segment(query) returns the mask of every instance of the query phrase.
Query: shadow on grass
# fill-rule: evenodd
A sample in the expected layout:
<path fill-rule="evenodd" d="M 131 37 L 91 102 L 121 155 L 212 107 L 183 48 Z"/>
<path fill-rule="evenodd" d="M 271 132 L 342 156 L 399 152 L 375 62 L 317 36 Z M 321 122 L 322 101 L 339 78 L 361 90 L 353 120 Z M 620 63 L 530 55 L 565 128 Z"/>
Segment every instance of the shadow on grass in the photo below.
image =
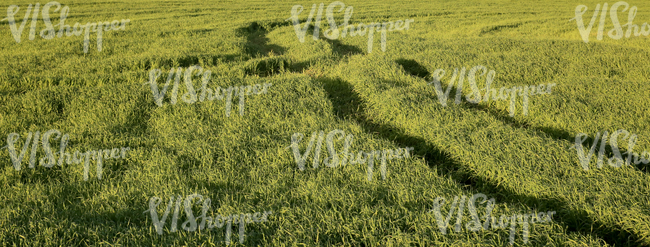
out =
<path fill-rule="evenodd" d="M 435 167 L 445 176 L 451 177 L 463 187 L 489 194 L 499 201 L 515 204 L 540 205 L 550 208 L 566 209 L 557 212 L 558 217 L 570 231 L 579 232 L 586 235 L 594 234 L 610 244 L 616 243 L 625 246 L 636 246 L 629 241 L 641 243 L 641 237 L 637 234 L 615 228 L 592 220 L 586 210 L 568 210 L 570 203 L 554 198 L 538 198 L 519 194 L 512 190 L 501 186 L 498 181 L 491 181 L 486 178 L 474 176 L 467 168 L 451 158 L 450 154 L 430 144 L 424 139 L 408 135 L 398 128 L 388 125 L 375 123 L 365 117 L 365 107 L 360 96 L 354 92 L 352 85 L 339 79 L 322 77 L 314 79 L 321 82 L 334 108 L 334 114 L 340 119 L 357 121 L 367 133 L 377 133 L 383 138 L 394 142 L 401 146 L 415 147 L 416 154 L 423 156 L 428 166 Z M 505 111 L 490 111 L 487 107 L 474 105 L 464 101 L 462 106 L 483 111 L 499 119 L 506 124 L 519 128 L 532 128 L 528 123 L 512 119 Z M 431 75 L 426 68 L 413 60 L 401 59 L 397 61 L 409 74 L 426 79 L 431 79 Z M 338 41 L 321 38 L 330 44 L 334 53 L 339 57 L 347 55 L 363 53 L 359 48 L 343 45 Z M 558 140 L 566 140 L 573 143 L 576 139 L 567 131 L 548 127 L 534 127 L 534 129 Z M 592 229 L 598 229 L 595 233 Z"/>
<path fill-rule="evenodd" d="M 258 58 L 266 55 L 270 53 L 278 55 L 282 55 L 287 49 L 277 45 L 268 44 L 269 40 L 266 36 L 266 34 L 276 27 L 285 25 L 289 25 L 289 23 L 271 23 L 251 22 L 248 26 L 242 27 L 237 29 L 237 33 L 245 37 L 247 42 L 244 45 L 244 52 L 248 55 L 253 58 Z"/>
<path fill-rule="evenodd" d="M 399 59 L 395 61 L 400 65 L 401 65 L 404 70 L 411 75 L 414 76 L 422 78 L 428 81 L 432 79 L 430 75 L 430 74 L 426 68 L 418 63 L 414 60 L 410 59 Z"/>
<path fill-rule="evenodd" d="M 169 68 L 176 67 L 186 68 L 194 65 L 198 65 L 202 63 L 207 66 L 214 66 L 223 63 L 227 63 L 235 61 L 242 60 L 242 56 L 233 54 L 223 55 L 212 55 L 206 54 L 204 55 L 184 55 L 180 57 L 162 58 L 149 58 L 142 61 L 140 63 L 144 64 L 144 70 L 148 71 L 152 69 L 159 68 L 167 68 L 166 70 L 168 73 Z M 165 69 L 163 69 L 163 75 L 165 76 Z"/>
<path fill-rule="evenodd" d="M 363 53 L 361 49 L 355 46 L 351 45 L 347 45 L 342 43 L 337 39 L 330 39 L 325 37 L 322 33 L 322 28 L 319 31 L 318 39 L 327 42 L 331 47 L 333 52 L 339 59 L 344 56 L 349 56 Z M 313 25 L 308 28 L 307 34 L 311 33 L 313 35 L 306 35 L 304 39 L 312 38 L 315 31 L 315 27 Z"/>
<path fill-rule="evenodd" d="M 468 169 L 459 162 L 451 158 L 450 154 L 430 144 L 425 139 L 411 136 L 398 128 L 388 125 L 376 123 L 366 118 L 364 114 L 366 110 L 361 98 L 353 89 L 352 85 L 339 79 L 325 78 L 317 78 L 323 85 L 334 107 L 334 113 L 338 118 L 356 120 L 364 129 L 368 133 L 378 133 L 380 137 L 392 141 L 400 146 L 408 146 L 416 148 L 415 154 L 423 156 L 428 166 L 437 168 L 441 175 L 451 177 L 462 186 L 474 191 L 484 193 L 490 197 L 494 197 L 497 201 L 515 204 L 525 203 L 527 205 L 541 205 L 545 208 L 563 209 L 557 211 L 558 221 L 562 222 L 571 231 L 575 231 L 587 235 L 596 235 L 610 244 L 614 244 L 626 246 L 633 246 L 637 244 L 622 244 L 636 241 L 642 243 L 639 235 L 615 228 L 591 219 L 586 210 L 569 209 L 570 203 L 554 198 L 538 198 L 519 194 L 514 191 L 503 186 L 497 181 L 492 181 L 486 178 L 474 176 Z"/>
<path fill-rule="evenodd" d="M 107 187 L 114 188 L 121 188 L 121 182 L 115 183 L 105 179 L 99 180 L 91 175 L 90 180 L 81 182 L 68 180 L 52 179 L 50 174 L 48 179 L 37 177 L 31 179 L 38 179 L 40 184 L 45 184 L 59 189 L 49 189 L 43 190 L 44 198 L 48 198 L 46 203 L 26 199 L 20 206 L 23 210 L 36 209 L 43 209 L 47 212 L 24 212 L 7 217 L 10 228 L 14 224 L 21 229 L 22 236 L 9 234 L 4 238 L 16 243 L 24 242 L 32 243 L 34 229 L 42 230 L 50 229 L 61 239 L 65 240 L 67 246 L 76 246 L 89 245 L 97 241 L 97 236 L 118 236 L 125 231 L 133 231 L 141 234 L 142 240 L 161 243 L 166 241 L 164 236 L 168 236 L 184 238 L 202 235 L 206 237 L 212 237 L 220 243 L 225 243 L 226 226 L 200 231 L 190 232 L 183 230 L 182 225 L 187 219 L 183 205 L 181 205 L 176 232 L 170 232 L 174 211 L 173 206 L 163 226 L 163 235 L 158 235 L 153 225 L 149 211 L 149 199 L 154 196 L 161 198 L 162 202 L 157 208 L 159 217 L 161 218 L 171 196 L 181 195 L 184 199 L 192 193 L 188 191 L 180 192 L 182 188 L 175 188 L 171 195 L 153 195 L 145 195 L 140 191 L 119 189 L 119 196 L 102 193 Z M 203 183 L 212 194 L 201 194 L 205 198 L 209 198 L 213 201 L 206 215 L 216 217 L 221 201 L 228 199 L 233 199 L 241 202 L 247 199 L 236 195 L 246 189 L 234 180 L 216 183 Z M 263 243 L 262 234 L 268 236 L 274 234 L 274 229 L 260 224 L 246 224 L 246 232 L 245 245 L 253 244 L 258 245 Z M 231 242 L 238 242 L 238 224 L 232 224 Z M 201 213 L 201 207 L 197 204 L 192 207 L 195 217 Z M 100 205 L 94 210 L 88 210 L 88 203 Z M 48 217 L 46 221 L 35 219 L 35 215 Z M 37 222 L 38 226 L 26 227 L 31 222 Z M 191 181 L 189 185 L 193 187 L 200 186 Z M 254 212 L 229 212 L 230 214 Z M 127 238 L 128 241 L 137 241 L 137 239 Z M 86 231 L 82 229 L 92 229 L 92 231 Z M 46 184 L 42 180 L 49 180 Z"/>
<path fill-rule="evenodd" d="M 504 110 L 495 108 L 491 108 L 484 104 L 475 104 L 468 102 L 464 99 L 461 99 L 460 104 L 462 107 L 484 112 L 499 120 L 501 122 L 514 128 L 518 128 L 529 129 L 543 134 L 559 141 L 565 140 L 571 143 L 575 143 L 575 134 L 573 134 L 568 131 L 552 127 L 542 126 L 533 126 L 529 123 L 510 116 L 508 112 Z M 424 66 L 421 65 L 414 60 L 408 59 L 398 59 L 396 62 L 402 66 L 406 72 L 414 76 L 424 79 L 428 81 L 432 80 L 431 75 Z M 646 173 L 650 172 L 650 164 L 645 164 L 641 163 L 635 165 L 633 159 L 631 164 L 638 168 L 642 172 Z M 450 95 L 447 104 L 452 104 L 455 100 L 455 93 L 459 89 L 455 86 L 451 86 Z M 613 147 L 606 143 L 605 152 L 605 156 L 609 158 L 614 157 Z M 583 145 L 595 142 L 594 141 L 594 137 L 589 135 Z M 627 152 L 626 148 L 618 147 L 621 153 Z M 583 147 L 583 151 L 588 152 L 590 147 Z M 441 82 L 444 91 L 448 85 L 445 85 Z M 595 164 L 590 164 L 590 169 L 594 167 Z M 599 143 L 597 148 L 601 148 Z"/>
<path fill-rule="evenodd" d="M 262 77 L 268 77 L 277 74 L 287 72 L 301 73 L 310 67 L 313 61 L 295 62 L 288 58 L 281 55 L 287 50 L 283 47 L 275 45 L 269 45 L 266 36 L 267 33 L 278 27 L 291 25 L 291 22 L 252 22 L 247 26 L 238 29 L 238 33 L 247 38 L 244 47 L 245 53 L 254 58 L 247 61 L 244 65 L 244 73 L 248 75 L 254 75 Z M 335 56 L 334 60 L 339 60 L 344 56 L 348 56 L 362 53 L 361 49 L 355 46 L 343 44 L 338 40 L 331 40 L 326 38 L 320 34 L 318 39 L 327 42 L 331 47 Z M 314 26 L 309 26 L 307 33 L 313 34 L 314 30 Z M 306 39 L 313 37 L 312 35 L 306 35 Z"/>
<path fill-rule="evenodd" d="M 137 92 L 132 94 L 137 97 L 136 102 L 139 107 L 133 107 L 127 114 L 126 120 L 124 124 L 119 124 L 111 128 L 112 133 L 126 134 L 135 132 L 136 133 L 148 133 L 149 129 L 148 125 L 151 118 L 151 113 L 159 106 L 152 104 L 154 100 L 150 89 L 145 88 Z"/>

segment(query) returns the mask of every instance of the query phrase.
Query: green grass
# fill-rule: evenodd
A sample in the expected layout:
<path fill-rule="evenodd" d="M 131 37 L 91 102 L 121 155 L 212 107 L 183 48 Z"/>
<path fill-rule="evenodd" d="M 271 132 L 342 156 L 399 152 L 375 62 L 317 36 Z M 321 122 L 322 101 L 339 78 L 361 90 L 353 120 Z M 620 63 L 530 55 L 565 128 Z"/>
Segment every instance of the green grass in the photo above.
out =
<path fill-rule="evenodd" d="M 157 210 L 160 216 L 170 196 L 200 194 L 213 201 L 208 216 L 273 211 L 267 222 L 247 224 L 245 246 L 509 246 L 509 229 L 470 231 L 464 226 L 472 219 L 465 211 L 462 232 L 441 233 L 430 210 L 435 199 L 483 193 L 497 202 L 493 215 L 554 211 L 553 222 L 531 225 L 529 243 L 523 244 L 521 227 L 517 227 L 515 246 L 650 246 L 650 183 L 647 165 L 598 169 L 593 158 L 588 172 L 580 166 L 574 145 L 577 133 L 586 133 L 591 139 L 584 144 L 588 150 L 597 131 L 624 129 L 639 136 L 634 152 L 650 151 L 650 101 L 649 36 L 596 40 L 597 22 L 587 43 L 583 43 L 573 16 L 577 4 L 590 7 L 583 18 L 588 22 L 598 1 L 568 3 L 561 1 L 345 1 L 355 9 L 350 24 L 415 19 L 408 30 L 388 33 L 387 51 L 382 53 L 377 32 L 371 54 L 367 53 L 368 36 L 313 40 L 309 30 L 301 44 L 288 19 L 293 4 L 303 4 L 302 23 L 315 2 L 281 1 L 174 2 L 149 0 L 124 2 L 74 1 L 60 3 L 71 8 L 66 24 L 130 19 L 125 31 L 104 32 L 102 53 L 97 51 L 96 38 L 91 34 L 89 53 L 83 53 L 83 36 L 28 40 L 30 21 L 26 24 L 20 44 L 14 41 L 6 20 L 0 24 L 0 147 L 10 133 L 20 133 L 19 152 L 28 133 L 56 129 L 71 136 L 66 152 L 131 147 L 127 159 L 105 160 L 102 180 L 97 179 L 93 160 L 88 181 L 83 181 L 83 164 L 27 169 L 28 157 L 24 158 L 20 172 L 14 169 L 6 148 L 0 150 L 0 244 L 4 246 L 224 246 L 225 229 L 170 232 L 170 214 L 162 235 L 157 235 L 148 211 L 151 196 L 164 200 Z M 471 68 L 480 64 L 496 72 L 493 88 L 556 83 L 551 94 L 531 97 L 527 116 L 522 115 L 522 102 L 518 99 L 514 118 L 508 116 L 509 101 L 453 104 L 454 89 L 445 108 L 440 105 L 433 86 L 427 84 L 436 69 L 446 69 L 445 88 L 454 68 Z M 305 133 L 299 149 L 304 152 L 312 132 L 339 129 L 355 136 L 351 152 L 415 147 L 413 158 L 388 160 L 386 181 L 381 179 L 377 160 L 372 181 L 366 179 L 367 165 L 311 168 L 313 153 L 300 172 L 289 147 L 293 133 Z M 224 100 L 170 104 L 170 87 L 160 108 L 155 104 L 149 84 L 149 69 L 162 69 L 159 85 L 163 84 L 169 69 L 197 65 L 212 71 L 211 88 L 272 83 L 266 94 L 246 97 L 244 117 L 239 115 L 235 98 L 230 116 L 226 117 Z M 634 24 L 650 23 L 650 4 L 642 1 L 627 1 L 639 9 Z M 10 4 L 19 5 L 21 22 L 28 0 L 0 3 L 3 15 Z M 232 245 L 239 245 L 237 227 L 233 226 Z M 472 92 L 466 81 L 463 87 L 464 96 Z M 187 93 L 181 80 L 178 96 Z M 623 25 L 627 20 L 627 12 L 619 13 Z M 40 15 L 36 31 L 45 28 Z M 484 77 L 479 77 L 479 88 L 484 88 Z M 343 13 L 337 13 L 337 24 L 343 20 Z M 200 88 L 200 80 L 194 79 L 194 89 Z M 613 27 L 608 17 L 605 32 Z M 52 22 L 58 22 L 58 14 L 51 14 Z M 36 158 L 45 156 L 40 146 Z M 180 213 L 179 226 L 187 219 Z M 446 217 L 449 202 L 441 210 Z M 196 217 L 201 207 L 192 207 Z M 482 218 L 485 205 L 477 210 Z M 320 156 L 328 154 L 324 144 Z"/>

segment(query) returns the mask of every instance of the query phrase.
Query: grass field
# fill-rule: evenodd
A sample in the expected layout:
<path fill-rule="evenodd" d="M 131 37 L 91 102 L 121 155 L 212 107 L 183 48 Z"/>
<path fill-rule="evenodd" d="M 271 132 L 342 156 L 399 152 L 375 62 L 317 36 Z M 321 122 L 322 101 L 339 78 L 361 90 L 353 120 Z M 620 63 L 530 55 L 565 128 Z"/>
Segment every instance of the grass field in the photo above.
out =
<path fill-rule="evenodd" d="M 129 19 L 124 29 L 104 32 L 101 52 L 97 48 L 97 35 L 91 31 L 88 52 L 84 52 L 84 35 L 44 39 L 37 34 L 46 27 L 39 13 L 35 39 L 29 40 L 31 15 L 17 43 L 7 20 L 0 21 L 0 147 L 0 245 L 5 246 L 225 246 L 227 237 L 233 246 L 510 246 L 511 229 L 467 230 L 471 214 L 464 210 L 459 231 L 455 231 L 456 212 L 443 235 L 431 210 L 437 197 L 447 199 L 440 212 L 446 217 L 454 198 L 481 193 L 494 200 L 493 216 L 555 211 L 551 222 L 531 224 L 525 242 L 521 225 L 517 225 L 513 246 L 650 246 L 650 164 L 597 167 L 595 156 L 586 170 L 580 165 L 574 137 L 583 132 L 589 137 L 582 147 L 588 151 L 598 132 L 623 129 L 639 137 L 633 152 L 650 151 L 650 35 L 611 40 L 606 33 L 615 26 L 607 15 L 603 40 L 597 40 L 598 18 L 585 44 L 574 18 L 577 5 L 589 6 L 582 19 L 588 25 L 598 1 L 567 2 L 557 0 L 343 1 L 354 9 L 350 24 L 414 19 L 408 30 L 388 32 L 385 53 L 380 49 L 380 33 L 375 33 L 372 53 L 367 53 L 368 35 L 327 40 L 324 8 L 320 37 L 314 40 L 311 27 L 301 44 L 289 19 L 294 4 L 305 6 L 299 21 L 303 25 L 315 1 L 152 1 L 60 1 L 70 9 L 66 24 Z M 368 180 L 368 164 L 313 168 L 314 148 L 300 171 L 291 148 L 294 133 L 305 134 L 298 146 L 304 154 L 313 132 L 338 130 L 354 136 L 350 152 L 413 148 L 411 156 L 386 162 L 386 178 L 382 179 L 379 160 L 375 160 L 373 178 Z M 530 96 L 527 115 L 522 114 L 522 101 L 517 98 L 514 117 L 509 116 L 510 100 L 470 103 L 464 98 L 472 92 L 469 83 L 453 86 L 446 107 L 441 104 L 432 81 L 438 68 L 447 71 L 441 85 L 446 88 L 455 68 L 480 66 L 495 71 L 494 88 L 556 83 L 551 94 Z M 231 237 L 225 227 L 188 231 L 181 226 L 188 218 L 183 206 L 178 214 L 178 230 L 171 230 L 173 207 L 159 235 L 148 211 L 152 196 L 162 199 L 155 212 L 161 218 L 170 199 L 196 194 L 212 199 L 207 215 L 212 217 L 271 211 L 266 222 L 246 224 L 243 244 L 239 242 L 239 224 L 233 223 Z M 211 72 L 210 89 L 269 84 L 267 92 L 245 97 L 243 112 L 237 96 L 186 103 L 182 96 L 190 94 L 181 76 L 174 105 L 171 84 L 158 106 L 149 82 L 152 69 L 163 71 L 157 83 L 161 91 L 171 69 L 181 68 L 184 73 L 193 64 Z M 93 159 L 86 180 L 83 163 L 43 166 L 38 161 L 47 156 L 41 143 L 24 147 L 27 134 L 52 130 L 69 135 L 66 153 L 129 147 L 126 158 L 104 160 L 100 179 Z M 21 25 L 28 5 L 36 2 L 12 0 L 0 2 L 0 19 L 11 5 L 19 6 L 15 24 Z M 650 23 L 650 1 L 628 0 L 629 5 L 639 7 L 634 24 Z M 20 170 L 16 170 L 6 142 L 16 132 L 15 152 L 25 151 Z M 199 93 L 202 78 L 195 72 L 192 86 Z M 617 143 L 623 154 L 629 142 L 620 136 Z M 56 153 L 61 146 L 53 134 L 49 142 Z M 628 15 L 621 6 L 617 16 L 625 25 Z M 60 22 L 53 6 L 49 14 L 53 24 Z M 482 223 L 487 204 L 477 204 Z M 340 155 L 344 141 L 335 137 L 335 146 Z M 194 217 L 201 213 L 201 204 L 194 200 Z M 319 159 L 329 155 L 323 140 Z M 337 23 L 343 22 L 343 12 L 333 12 Z M 462 102 L 454 104 L 457 91 L 462 89 Z M 37 165 L 28 167 L 33 148 Z M 479 89 L 485 86 L 485 77 L 477 77 Z M 604 156 L 613 157 L 611 144 Z"/>

